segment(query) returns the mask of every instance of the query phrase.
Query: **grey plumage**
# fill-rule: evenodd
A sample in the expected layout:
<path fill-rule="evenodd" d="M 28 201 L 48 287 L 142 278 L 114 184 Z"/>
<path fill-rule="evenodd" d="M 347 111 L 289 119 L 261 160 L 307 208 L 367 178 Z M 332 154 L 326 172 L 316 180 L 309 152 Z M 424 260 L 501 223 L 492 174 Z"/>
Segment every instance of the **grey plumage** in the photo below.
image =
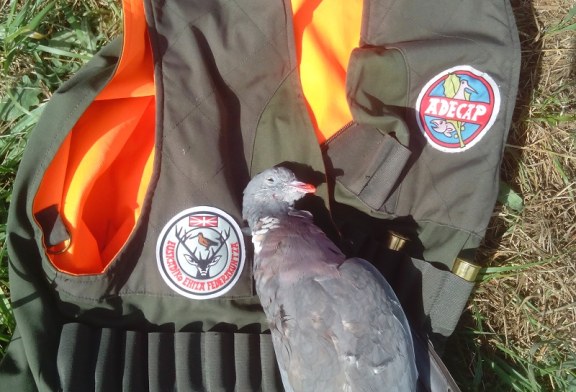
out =
<path fill-rule="evenodd" d="M 315 189 L 311 186 L 298 181 L 292 172 L 282 166 L 265 171 L 254 177 L 244 192 L 243 215 L 250 227 L 255 250 L 254 271 L 257 292 L 269 322 L 276 354 L 286 391 L 416 391 L 417 376 L 413 344 L 408 323 L 396 297 L 388 283 L 370 263 L 358 258 L 348 259 L 313 223 L 311 213 L 294 209 L 294 202 Z"/>

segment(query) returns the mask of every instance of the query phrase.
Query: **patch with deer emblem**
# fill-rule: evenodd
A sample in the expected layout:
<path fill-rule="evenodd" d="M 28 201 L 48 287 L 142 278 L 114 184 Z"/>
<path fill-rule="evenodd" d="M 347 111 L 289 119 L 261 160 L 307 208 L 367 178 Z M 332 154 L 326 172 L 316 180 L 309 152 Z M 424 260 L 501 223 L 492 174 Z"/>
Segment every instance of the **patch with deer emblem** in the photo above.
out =
<path fill-rule="evenodd" d="M 160 274 L 168 285 L 179 294 L 194 299 L 206 299 L 218 297 L 229 291 L 237 282 L 243 269 L 245 260 L 245 247 L 241 230 L 233 218 L 222 210 L 207 206 L 200 206 L 184 210 L 172 218 L 165 226 L 161 232 L 157 243 L 157 261 Z"/>

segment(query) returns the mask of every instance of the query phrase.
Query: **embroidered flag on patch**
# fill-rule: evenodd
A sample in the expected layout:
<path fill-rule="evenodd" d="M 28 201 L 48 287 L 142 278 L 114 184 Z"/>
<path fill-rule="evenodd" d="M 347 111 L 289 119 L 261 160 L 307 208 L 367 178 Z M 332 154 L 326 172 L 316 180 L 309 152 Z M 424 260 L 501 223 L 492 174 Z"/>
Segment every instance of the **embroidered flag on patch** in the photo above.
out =
<path fill-rule="evenodd" d="M 192 215 L 194 216 L 189 216 L 189 226 L 192 227 L 218 227 L 218 217 L 216 216 L 204 215 Z"/>

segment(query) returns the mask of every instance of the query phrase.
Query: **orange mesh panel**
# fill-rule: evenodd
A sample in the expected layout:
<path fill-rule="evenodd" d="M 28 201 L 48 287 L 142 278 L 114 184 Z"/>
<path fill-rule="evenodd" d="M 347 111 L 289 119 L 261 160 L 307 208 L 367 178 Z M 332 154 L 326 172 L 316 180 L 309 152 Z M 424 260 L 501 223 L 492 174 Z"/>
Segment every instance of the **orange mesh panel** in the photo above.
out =
<path fill-rule="evenodd" d="M 124 0 L 124 38 L 122 54 L 113 78 L 85 112 L 66 138 L 46 172 L 34 201 L 34 213 L 56 204 L 71 236 L 70 246 L 60 254 L 47 254 L 55 267 L 62 271 L 73 274 L 89 274 L 103 272 L 129 237 L 140 214 L 142 205 L 151 176 L 154 152 L 155 96 L 153 73 L 153 62 L 141 0 Z"/>
<path fill-rule="evenodd" d="M 316 124 L 316 133 L 319 141 L 323 142 L 350 121 L 352 117 L 347 103 L 345 86 L 347 66 L 351 50 L 358 46 L 360 34 L 362 11 L 362 0 L 292 0 L 295 36 L 299 65 L 300 77 L 304 93 L 309 106 L 311 116 Z"/>

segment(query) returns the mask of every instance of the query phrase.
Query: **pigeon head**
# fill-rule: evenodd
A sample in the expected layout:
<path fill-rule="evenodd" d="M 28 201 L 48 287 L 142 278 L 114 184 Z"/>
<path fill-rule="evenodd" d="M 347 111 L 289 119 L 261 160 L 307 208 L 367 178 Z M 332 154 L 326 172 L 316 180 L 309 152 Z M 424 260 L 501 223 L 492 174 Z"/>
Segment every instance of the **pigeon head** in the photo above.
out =
<path fill-rule="evenodd" d="M 294 203 L 308 193 L 314 193 L 316 189 L 313 185 L 298 181 L 294 173 L 288 169 L 283 167 L 276 167 L 266 170 L 255 176 L 248 184 L 244 191 L 243 208 L 243 217 L 249 224 L 251 229 L 260 218 L 268 216 L 278 216 L 286 213 L 293 207 Z"/>

